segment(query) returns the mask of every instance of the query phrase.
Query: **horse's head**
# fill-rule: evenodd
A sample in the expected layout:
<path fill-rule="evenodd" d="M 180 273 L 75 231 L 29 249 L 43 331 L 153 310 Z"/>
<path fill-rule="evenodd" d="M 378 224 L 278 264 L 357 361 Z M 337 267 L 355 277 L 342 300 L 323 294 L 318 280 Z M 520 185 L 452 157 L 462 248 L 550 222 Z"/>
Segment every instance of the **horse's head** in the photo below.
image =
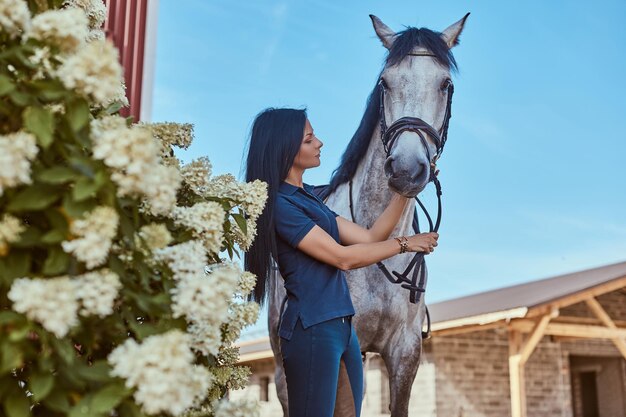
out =
<path fill-rule="evenodd" d="M 423 28 L 409 28 L 396 34 L 376 16 L 370 15 L 377 35 L 389 52 L 379 83 L 383 121 L 382 128 L 388 130 L 384 143 L 387 152 L 384 168 L 390 188 L 408 197 L 418 195 L 431 179 L 430 164 L 438 153 L 441 147 L 440 138 L 428 132 L 430 127 L 444 138 L 447 128 L 446 111 L 449 107 L 452 90 L 451 72 L 457 67 L 450 49 L 457 44 L 468 14 L 440 33 Z M 421 128 L 424 124 L 429 126 Z"/>

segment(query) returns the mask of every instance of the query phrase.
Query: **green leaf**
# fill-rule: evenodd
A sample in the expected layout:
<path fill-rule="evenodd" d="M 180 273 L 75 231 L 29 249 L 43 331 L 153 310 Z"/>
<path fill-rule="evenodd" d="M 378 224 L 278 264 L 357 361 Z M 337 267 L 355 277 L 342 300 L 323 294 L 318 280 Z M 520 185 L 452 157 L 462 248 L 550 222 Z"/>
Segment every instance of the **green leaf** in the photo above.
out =
<path fill-rule="evenodd" d="M 123 382 L 116 382 L 105 387 L 94 394 L 92 398 L 92 411 L 99 413 L 106 413 L 114 408 L 132 392 L 124 386 Z"/>
<path fill-rule="evenodd" d="M 68 104 L 67 110 L 65 113 L 69 123 L 72 129 L 76 132 L 80 131 L 89 121 L 90 117 L 90 113 L 88 103 L 83 99 L 78 99 Z"/>
<path fill-rule="evenodd" d="M 244 235 L 247 235 L 247 222 L 246 220 L 241 214 L 237 213 L 233 213 L 232 216 L 235 220 L 237 224 L 242 231 Z"/>
<path fill-rule="evenodd" d="M 12 91 L 16 88 L 12 81 L 11 78 L 3 74 L 0 74 L 0 96 L 3 96 Z"/>
<path fill-rule="evenodd" d="M 76 218 L 81 217 L 84 213 L 93 210 L 97 204 L 92 200 L 83 201 L 79 202 L 74 200 L 70 194 L 65 194 L 63 202 L 63 207 L 66 213 L 70 216 Z"/>
<path fill-rule="evenodd" d="M 20 234 L 18 241 L 12 243 L 14 247 L 26 248 L 31 247 L 38 244 L 42 235 L 41 231 L 35 227 L 30 227 Z"/>
<path fill-rule="evenodd" d="M 53 141 L 54 125 L 54 115 L 48 110 L 42 107 L 28 107 L 23 114 L 23 119 L 26 130 L 30 131 L 37 136 L 39 143 L 43 148 L 47 148 Z"/>
<path fill-rule="evenodd" d="M 84 379 L 88 381 L 97 382 L 103 382 L 108 381 L 112 378 L 109 373 L 111 369 L 110 365 L 104 360 L 99 360 L 94 363 L 90 366 L 80 366 L 76 367 L 76 371 L 79 376 Z"/>
<path fill-rule="evenodd" d="M 60 230 L 56 229 L 54 229 L 47 233 L 41 237 L 40 241 L 45 244 L 53 244 L 62 242 L 66 237 L 64 232 Z"/>
<path fill-rule="evenodd" d="M 3 325 L 15 323 L 23 320 L 23 316 L 13 311 L 8 310 L 6 311 L 0 311 L 0 326 L 4 326 Z"/>
<path fill-rule="evenodd" d="M 111 115 L 118 112 L 122 107 L 122 103 L 118 101 L 116 102 L 114 102 L 105 109 L 105 112 L 110 115 Z"/>
<path fill-rule="evenodd" d="M 43 80 L 36 80 L 29 83 L 35 90 L 36 88 L 37 96 L 47 101 L 59 100 L 68 94 L 68 92 L 60 81 L 51 79 L 47 79 Z"/>
<path fill-rule="evenodd" d="M 78 202 L 82 201 L 90 197 L 95 196 L 102 184 L 98 184 L 98 182 L 90 180 L 91 179 L 83 177 L 77 181 L 73 189 L 73 199 Z"/>
<path fill-rule="evenodd" d="M 45 374 L 36 374 L 32 375 L 29 385 L 29 390 L 33 393 L 35 400 L 40 401 L 44 399 L 52 390 L 54 386 L 54 377 L 50 372 Z"/>
<path fill-rule="evenodd" d="M 44 209 L 49 206 L 57 200 L 61 193 L 61 192 L 58 188 L 43 184 L 35 184 L 28 187 L 16 194 L 6 208 L 9 211 L 31 211 Z"/>
<path fill-rule="evenodd" d="M 9 335 L 8 340 L 12 342 L 18 342 L 25 339 L 32 329 L 29 325 L 24 325 L 26 326 L 12 330 Z"/>
<path fill-rule="evenodd" d="M 143 417 L 146 415 L 141 412 L 139 407 L 131 400 L 125 400 L 119 408 L 119 412 L 121 417 Z"/>
<path fill-rule="evenodd" d="M 23 362 L 23 358 L 21 350 L 14 344 L 9 342 L 5 340 L 3 344 L 0 347 L 1 360 L 0 363 L 0 374 L 3 374 L 21 366 Z"/>
<path fill-rule="evenodd" d="M 68 365 L 73 365 L 75 358 L 76 354 L 74 349 L 71 343 L 68 339 L 59 339 L 55 337 L 50 339 L 53 346 L 56 352 L 63 361 Z"/>
<path fill-rule="evenodd" d="M 53 390 L 43 401 L 44 405 L 53 410 L 59 412 L 68 412 L 70 408 L 70 404 L 67 398 L 66 393 L 64 390 L 57 386 Z"/>
<path fill-rule="evenodd" d="M 68 254 L 64 252 L 61 248 L 57 246 L 50 249 L 47 257 L 42 269 L 42 273 L 45 275 L 52 276 L 61 274 L 66 272 L 71 258 Z"/>
<path fill-rule="evenodd" d="M 59 184 L 78 179 L 80 175 L 69 167 L 59 166 L 51 168 L 41 171 L 37 174 L 37 179 L 42 182 L 52 184 Z"/>
<path fill-rule="evenodd" d="M 28 105 L 29 104 L 30 104 L 33 99 L 30 95 L 22 92 L 18 90 L 14 90 L 9 93 L 11 100 L 15 105 L 23 107 Z"/>
<path fill-rule="evenodd" d="M 4 409 L 7 417 L 26 417 L 30 416 L 30 403 L 24 391 L 20 387 L 15 387 L 8 396 L 8 397 L 4 403 Z"/>
<path fill-rule="evenodd" d="M 15 250 L 10 253 L 8 257 L 4 258 L 2 264 L 2 268 L 0 268 L 1 275 L 4 279 L 4 282 L 11 283 L 13 279 L 26 276 L 30 270 L 32 256 L 29 251 Z"/>

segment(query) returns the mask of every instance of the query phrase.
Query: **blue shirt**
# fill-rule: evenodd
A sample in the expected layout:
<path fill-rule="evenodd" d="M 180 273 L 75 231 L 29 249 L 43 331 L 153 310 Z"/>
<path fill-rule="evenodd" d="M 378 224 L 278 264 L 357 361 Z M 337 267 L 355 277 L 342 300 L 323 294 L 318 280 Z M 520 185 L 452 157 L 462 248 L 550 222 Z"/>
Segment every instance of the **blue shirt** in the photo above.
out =
<path fill-rule="evenodd" d="M 340 244 L 340 239 L 336 218 L 338 214 L 328 208 L 312 191 L 312 186 L 303 183 L 303 188 L 282 181 L 275 206 L 275 227 L 277 239 L 278 263 L 280 272 L 285 281 L 285 287 L 288 299 L 287 307 L 283 313 L 279 329 L 279 336 L 289 340 L 299 317 L 305 329 L 321 322 L 335 318 L 355 314 L 344 271 L 311 257 L 297 248 L 298 243 L 316 224 L 320 227 Z"/>

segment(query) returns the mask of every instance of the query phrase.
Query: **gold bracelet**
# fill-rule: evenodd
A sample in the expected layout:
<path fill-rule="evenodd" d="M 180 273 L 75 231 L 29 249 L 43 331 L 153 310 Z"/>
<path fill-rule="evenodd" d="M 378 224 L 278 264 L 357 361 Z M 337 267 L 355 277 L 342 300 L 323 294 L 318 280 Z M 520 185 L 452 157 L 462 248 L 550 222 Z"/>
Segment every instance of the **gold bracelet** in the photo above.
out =
<path fill-rule="evenodd" d="M 397 240 L 400 245 L 400 253 L 404 253 L 408 251 L 408 240 L 406 237 L 402 236 L 400 237 L 396 237 L 393 239 Z"/>

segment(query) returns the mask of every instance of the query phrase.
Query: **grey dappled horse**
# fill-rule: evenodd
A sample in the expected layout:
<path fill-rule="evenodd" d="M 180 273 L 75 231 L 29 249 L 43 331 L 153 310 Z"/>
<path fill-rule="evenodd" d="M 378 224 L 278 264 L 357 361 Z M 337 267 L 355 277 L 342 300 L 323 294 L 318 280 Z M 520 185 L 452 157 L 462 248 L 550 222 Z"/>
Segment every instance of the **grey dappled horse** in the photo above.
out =
<path fill-rule="evenodd" d="M 439 151 L 436 141 L 420 139 L 415 131 L 404 130 L 385 147 L 381 142 L 381 108 L 386 122 L 390 124 L 404 117 L 418 117 L 437 130 L 444 123 L 451 72 L 457 67 L 450 49 L 457 44 L 468 14 L 440 33 L 424 29 L 409 28 L 397 34 L 375 16 L 371 16 L 375 31 L 388 52 L 384 67 L 380 75 L 385 87 L 383 92 L 379 81 L 370 95 L 361 123 L 345 151 L 340 165 L 334 173 L 322 196 L 329 207 L 345 218 L 352 219 L 349 203 L 352 191 L 354 222 L 369 228 L 386 207 L 394 191 L 408 197 L 416 197 L 429 182 L 431 174 L 429 159 Z M 392 417 L 407 417 L 411 389 L 419 364 L 422 347 L 422 329 L 425 318 L 424 296 L 416 304 L 408 303 L 408 290 L 388 282 L 376 265 L 345 272 L 356 312 L 353 321 L 362 352 L 378 352 L 388 368 Z M 288 417 L 286 384 L 277 329 L 281 304 L 286 295 L 282 278 L 277 271 L 271 280 L 268 316 L 270 341 L 276 360 L 276 388 L 285 416 Z M 335 417 L 354 415 L 354 407 L 348 379 L 342 362 L 340 370 Z M 400 220 L 391 236 L 412 235 L 415 200 L 411 198 Z M 404 271 L 414 254 L 405 253 L 383 261 L 389 270 Z M 384 106 L 380 106 L 382 93 Z"/>

